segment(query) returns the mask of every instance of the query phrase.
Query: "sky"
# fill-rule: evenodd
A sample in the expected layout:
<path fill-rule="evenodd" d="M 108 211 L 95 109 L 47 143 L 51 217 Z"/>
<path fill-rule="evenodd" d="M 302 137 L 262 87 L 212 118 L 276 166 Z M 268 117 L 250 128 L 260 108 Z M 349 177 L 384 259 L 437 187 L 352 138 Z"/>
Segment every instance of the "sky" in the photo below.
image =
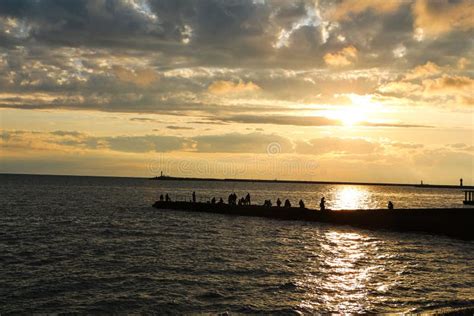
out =
<path fill-rule="evenodd" d="M 457 184 L 462 177 L 465 184 L 474 185 L 474 0 L 433 1 L 361 0 L 334 1 L 252 0 L 1 0 L 0 5 L 0 173 L 17 173 L 128 176 L 149 177 L 164 173 L 171 176 L 200 177 L 352 181 Z"/>

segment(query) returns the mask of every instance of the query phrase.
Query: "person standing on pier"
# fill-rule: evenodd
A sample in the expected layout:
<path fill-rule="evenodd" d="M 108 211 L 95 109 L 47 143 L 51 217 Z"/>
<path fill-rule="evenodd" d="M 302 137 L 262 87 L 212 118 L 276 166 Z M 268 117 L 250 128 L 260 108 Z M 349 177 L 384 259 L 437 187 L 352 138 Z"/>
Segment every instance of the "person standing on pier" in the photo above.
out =
<path fill-rule="evenodd" d="M 250 195 L 248 192 L 245 198 L 245 203 L 246 205 L 250 205 L 251 204 L 251 200 Z"/>
<path fill-rule="evenodd" d="M 325 206 L 325 197 L 322 197 L 320 201 L 320 210 L 323 211 L 326 209 Z"/>
<path fill-rule="evenodd" d="M 196 194 L 194 190 L 192 194 L 192 199 L 193 203 L 196 203 Z"/>
<path fill-rule="evenodd" d="M 160 202 L 163 202 L 164 201 L 164 197 L 162 193 L 159 198 Z"/>
<path fill-rule="evenodd" d="M 279 207 L 280 207 L 282 203 L 280 199 L 278 198 L 276 202 L 278 208 Z"/>
<path fill-rule="evenodd" d="M 392 202 L 390 201 L 388 201 L 388 208 L 389 210 L 393 210 L 394 208 L 394 206 Z"/>
<path fill-rule="evenodd" d="M 171 200 L 168 194 L 168 192 L 165 197 L 166 202 L 170 202 Z"/>

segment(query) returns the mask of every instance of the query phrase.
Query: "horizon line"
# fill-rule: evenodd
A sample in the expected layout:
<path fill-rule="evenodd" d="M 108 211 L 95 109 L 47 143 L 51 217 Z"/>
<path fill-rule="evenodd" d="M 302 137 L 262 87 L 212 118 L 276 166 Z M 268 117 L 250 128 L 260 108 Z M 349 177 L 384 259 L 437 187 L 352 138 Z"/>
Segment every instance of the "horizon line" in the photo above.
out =
<path fill-rule="evenodd" d="M 280 179 L 260 179 L 238 178 L 222 178 L 200 177 L 165 176 L 154 176 L 150 177 L 140 176 L 124 176 L 102 175 L 88 175 L 66 174 L 54 174 L 32 173 L 24 173 L 0 172 L 0 175 L 46 176 L 58 176 L 89 177 L 112 178 L 121 178 L 140 179 L 170 181 L 206 181 L 239 182 L 282 183 L 318 184 L 349 185 L 384 186 L 392 186 L 438 188 L 461 189 L 474 189 L 474 185 L 463 185 L 463 186 L 451 184 L 439 184 L 435 183 L 433 184 L 384 182 L 350 181 L 313 180 Z"/>

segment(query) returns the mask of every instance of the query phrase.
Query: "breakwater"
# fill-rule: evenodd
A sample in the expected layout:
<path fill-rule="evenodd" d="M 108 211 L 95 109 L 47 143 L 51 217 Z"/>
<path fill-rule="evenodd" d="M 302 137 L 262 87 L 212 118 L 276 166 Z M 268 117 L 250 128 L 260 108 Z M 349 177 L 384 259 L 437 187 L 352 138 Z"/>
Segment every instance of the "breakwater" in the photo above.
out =
<path fill-rule="evenodd" d="M 167 210 L 165 209 L 233 215 L 261 217 L 284 220 L 296 220 L 327 223 L 341 225 L 346 225 L 369 229 L 381 229 L 408 232 L 421 232 L 446 236 L 468 240 L 474 240 L 474 209 L 460 208 L 436 208 L 414 209 L 397 209 L 393 210 L 383 209 L 322 211 L 303 208 L 266 207 L 257 205 L 239 206 L 224 204 L 219 204 L 184 202 L 176 202 L 156 201 L 153 206 L 158 209 Z"/>

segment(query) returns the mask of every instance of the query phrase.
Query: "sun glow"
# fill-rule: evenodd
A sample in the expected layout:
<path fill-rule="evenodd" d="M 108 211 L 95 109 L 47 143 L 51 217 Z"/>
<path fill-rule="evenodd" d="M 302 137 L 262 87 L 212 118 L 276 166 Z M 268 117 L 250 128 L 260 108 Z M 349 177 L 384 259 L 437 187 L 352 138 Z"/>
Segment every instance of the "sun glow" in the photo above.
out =
<path fill-rule="evenodd" d="M 368 121 L 371 117 L 374 112 L 379 108 L 380 104 L 372 101 L 372 95 L 365 95 L 349 94 L 348 97 L 351 101 L 352 104 L 349 105 L 339 106 L 333 109 L 328 109 L 325 113 L 327 117 L 338 120 L 345 126 L 350 127 Z"/>

